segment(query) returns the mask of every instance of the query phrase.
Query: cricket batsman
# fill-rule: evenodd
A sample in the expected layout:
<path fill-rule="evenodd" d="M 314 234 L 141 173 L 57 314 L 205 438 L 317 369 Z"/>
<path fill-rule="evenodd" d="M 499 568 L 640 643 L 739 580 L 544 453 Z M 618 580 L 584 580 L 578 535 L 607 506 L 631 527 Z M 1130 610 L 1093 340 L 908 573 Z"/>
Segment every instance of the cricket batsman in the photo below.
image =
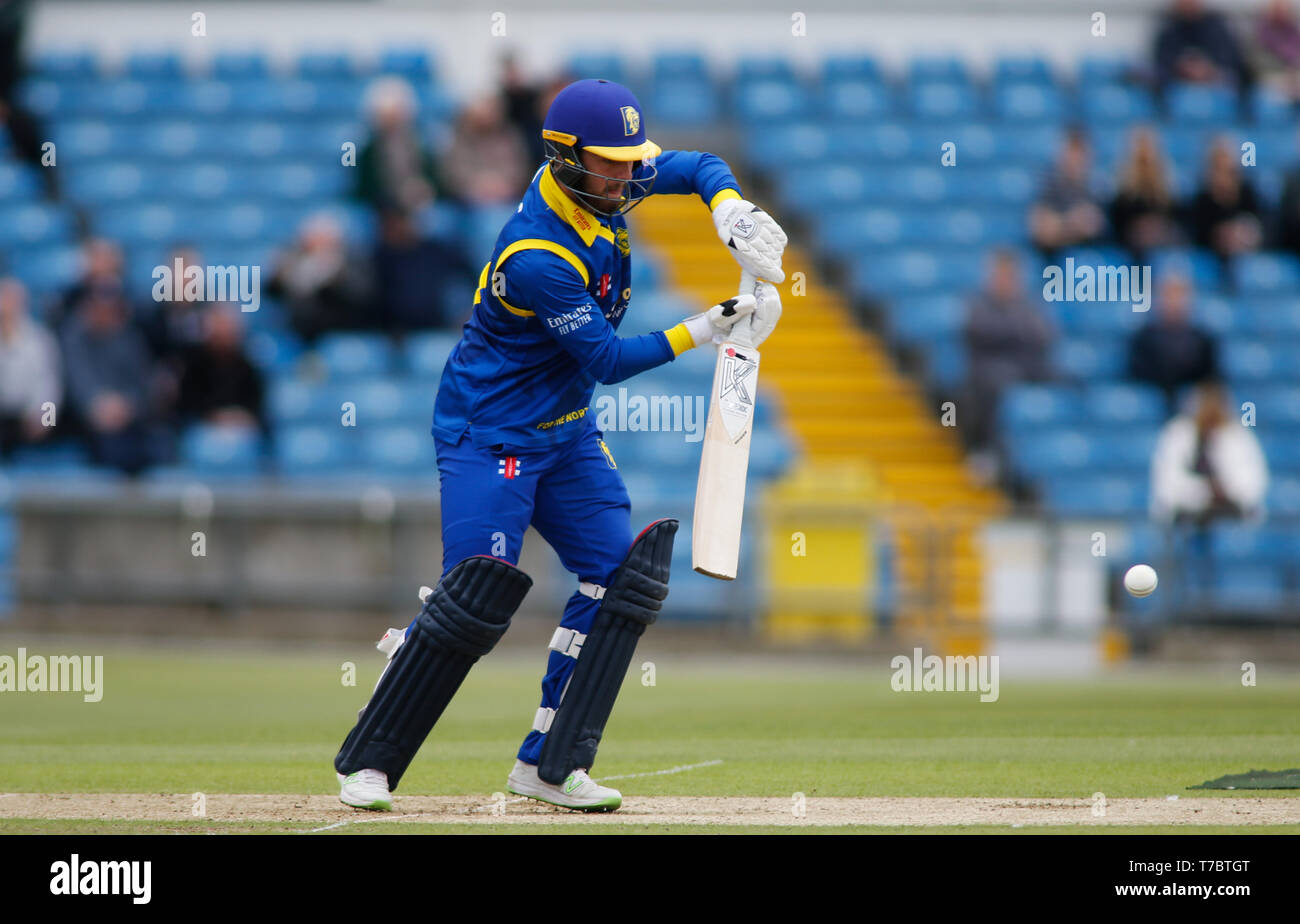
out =
<path fill-rule="evenodd" d="M 628 492 L 588 408 L 596 383 L 618 383 L 698 347 L 720 340 L 737 324 L 749 325 L 755 347 L 773 330 L 781 308 L 774 286 L 785 278 L 780 264 L 787 237 L 772 217 L 744 198 L 726 162 L 711 153 L 662 150 L 647 138 L 641 108 L 627 87 L 592 78 L 566 86 L 551 104 L 542 129 L 546 157 L 513 216 L 506 222 L 479 279 L 471 317 L 443 372 L 435 403 L 433 425 L 441 492 L 443 576 L 405 632 L 391 631 L 379 645 L 390 657 L 370 700 L 334 760 L 343 803 L 363 809 L 391 810 L 391 793 L 474 663 L 496 645 L 532 583 L 516 565 L 529 524 L 552 546 L 577 583 L 550 642 L 540 704 L 507 781 L 509 792 L 570 809 L 611 812 L 621 806 L 621 793 L 592 780 L 588 773 L 639 636 L 655 619 L 665 599 L 676 520 L 661 518 L 633 537 Z M 624 214 L 652 193 L 695 195 L 709 208 L 720 237 L 740 266 L 760 280 L 752 293 L 741 293 L 666 330 L 628 337 L 617 335 L 631 297 L 631 252 Z"/>

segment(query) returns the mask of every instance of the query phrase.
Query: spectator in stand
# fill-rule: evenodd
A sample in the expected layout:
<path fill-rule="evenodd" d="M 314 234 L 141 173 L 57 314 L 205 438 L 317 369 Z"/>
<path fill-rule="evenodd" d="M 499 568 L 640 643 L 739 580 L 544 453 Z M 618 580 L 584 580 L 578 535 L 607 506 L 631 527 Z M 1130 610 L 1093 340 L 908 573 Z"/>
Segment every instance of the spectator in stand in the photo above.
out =
<path fill-rule="evenodd" d="M 1267 462 L 1251 429 L 1240 424 L 1228 404 L 1223 384 L 1209 379 L 1198 386 L 1186 411 L 1167 422 L 1160 432 L 1152 459 L 1151 511 L 1154 518 L 1163 523 L 1188 523 L 1202 528 L 1217 519 L 1239 519 L 1260 513 L 1268 482 Z"/>
<path fill-rule="evenodd" d="M 51 434 L 53 428 L 44 425 L 46 402 L 54 404 L 56 424 L 62 396 L 60 361 L 56 340 L 46 329 L 28 317 L 27 291 L 22 283 L 13 278 L 0 278 L 0 459 L 7 459 L 18 446 L 41 442 Z"/>
<path fill-rule="evenodd" d="M 1243 178 L 1237 156 L 1232 147 L 1225 139 L 1219 139 L 1212 145 L 1202 186 L 1188 205 L 1186 221 L 1189 235 L 1197 245 L 1211 250 L 1225 261 L 1238 254 L 1258 250 L 1262 241 L 1261 203 L 1252 184 Z"/>
<path fill-rule="evenodd" d="M 324 332 L 365 328 L 372 319 L 367 316 L 371 308 L 372 288 L 368 260 L 364 255 L 352 252 L 345 242 L 342 228 L 335 217 L 322 213 L 310 217 L 301 225 L 296 243 L 280 256 L 267 288 L 268 295 L 283 300 L 291 327 L 307 345 L 312 345 Z"/>
<path fill-rule="evenodd" d="M 473 275 L 459 247 L 424 238 L 419 235 L 411 217 L 400 212 L 390 212 L 382 216 L 380 240 L 376 246 L 373 263 L 377 282 L 375 325 L 397 338 L 411 330 L 436 328 L 451 329 L 463 322 L 470 312 L 473 292 Z"/>
<path fill-rule="evenodd" d="M 525 146 L 517 130 L 505 121 L 500 102 L 495 96 L 486 96 L 472 102 L 463 109 L 456 121 L 453 139 L 444 156 L 444 173 L 449 187 L 455 189 L 458 197 L 471 207 L 498 205 L 517 202 L 525 190 L 532 175 Z"/>
<path fill-rule="evenodd" d="M 1207 8 L 1201 0 L 1175 0 L 1158 27 L 1155 45 L 1156 76 L 1161 93 L 1177 82 L 1226 87 L 1238 91 L 1246 91 L 1252 83 L 1252 74 L 1242 49 L 1223 15 Z"/>
<path fill-rule="evenodd" d="M 1190 320 L 1192 289 L 1187 277 L 1170 272 L 1159 281 L 1155 307 L 1156 317 L 1136 332 L 1129 345 L 1128 375 L 1131 379 L 1156 386 L 1164 393 L 1170 413 L 1175 412 L 1178 391 L 1185 386 L 1214 378 L 1218 375 L 1218 344 L 1211 334 Z"/>
<path fill-rule="evenodd" d="M 416 102 L 410 85 L 399 77 L 385 77 L 376 81 L 369 89 L 366 105 L 372 133 L 359 155 L 356 197 L 369 204 L 377 213 L 394 212 L 413 216 L 427 208 L 444 189 L 438 180 L 438 166 L 419 135 L 415 124 Z"/>
<path fill-rule="evenodd" d="M 0 134 L 8 133 L 15 152 L 21 159 L 34 168 L 44 184 L 46 195 L 52 200 L 57 200 L 60 194 L 58 166 L 43 164 L 43 145 L 49 138 L 48 132 L 21 102 L 16 91 L 24 75 L 22 46 L 29 0 L 0 0 Z"/>
<path fill-rule="evenodd" d="M 1300 256 L 1300 162 L 1287 170 L 1279 203 L 1276 224 L 1276 242 L 1278 247 Z"/>
<path fill-rule="evenodd" d="M 1158 137 L 1150 127 L 1142 126 L 1132 132 L 1129 154 L 1119 173 L 1119 186 L 1109 208 L 1109 215 L 1112 232 L 1117 243 L 1129 250 L 1135 262 L 1144 264 L 1151 250 L 1174 244 L 1178 238 L 1177 212 L 1168 165 L 1160 148 Z"/>
<path fill-rule="evenodd" d="M 96 462 L 135 475 L 158 459 L 159 445 L 151 411 L 152 360 L 146 342 L 137 328 L 129 323 L 127 305 L 120 288 L 107 286 L 90 290 L 66 332 L 63 349 L 70 400 L 87 433 L 91 455 Z"/>
<path fill-rule="evenodd" d="M 180 385 L 179 409 L 182 420 L 187 424 L 197 422 L 229 428 L 265 430 L 263 401 L 264 385 L 262 374 L 244 353 L 242 317 L 237 307 L 220 303 L 212 307 L 204 316 L 204 342 L 194 352 L 186 366 Z"/>
<path fill-rule="evenodd" d="M 501 98 L 505 119 L 515 130 L 526 146 L 526 162 L 529 175 L 545 160 L 544 148 L 541 136 L 545 110 L 539 105 L 542 93 L 541 87 L 525 77 L 514 52 L 506 52 L 501 59 Z"/>
<path fill-rule="evenodd" d="M 103 238 L 91 238 L 82 247 L 82 273 L 78 281 L 71 286 L 50 309 L 47 320 L 55 334 L 61 337 L 66 323 L 74 318 L 86 293 L 96 287 L 123 285 L 123 257 L 120 247 L 113 241 Z"/>
<path fill-rule="evenodd" d="M 1030 227 L 1032 241 L 1050 261 L 1062 250 L 1095 241 L 1104 231 L 1105 217 L 1092 190 L 1090 180 L 1091 156 L 1086 137 L 1081 130 L 1071 129 L 1068 133 L 1055 170 L 1050 174 L 1030 213 Z"/>
<path fill-rule="evenodd" d="M 1041 306 L 1031 301 L 1024 291 L 1021 262 L 1014 251 L 999 249 L 992 254 L 987 287 L 971 300 L 963 332 L 968 352 L 969 386 L 962 412 L 975 467 L 988 480 L 994 480 L 1000 465 L 995 433 L 998 406 L 1005 387 L 1020 382 L 1046 381 L 1053 377 L 1048 356 L 1057 333 Z"/>
<path fill-rule="evenodd" d="M 1293 103 L 1300 100 L 1300 25 L 1290 0 L 1271 0 L 1257 16 L 1254 29 L 1253 66 L 1263 83 Z"/>

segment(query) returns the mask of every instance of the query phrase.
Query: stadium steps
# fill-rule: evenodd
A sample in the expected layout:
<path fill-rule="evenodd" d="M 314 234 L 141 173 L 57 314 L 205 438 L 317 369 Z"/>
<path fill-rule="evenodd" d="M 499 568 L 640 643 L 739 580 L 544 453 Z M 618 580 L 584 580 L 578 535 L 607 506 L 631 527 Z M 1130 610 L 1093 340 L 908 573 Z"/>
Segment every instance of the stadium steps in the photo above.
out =
<path fill-rule="evenodd" d="M 936 644 L 964 653 L 978 648 L 982 584 L 977 535 L 985 519 L 1006 509 L 1002 495 L 976 484 L 967 471 L 955 432 L 941 426 L 918 385 L 899 372 L 882 341 L 858 327 L 841 295 L 816 283 L 813 261 L 799 246 L 790 246 L 784 260 L 788 278 L 781 288 L 784 311 L 778 333 L 762 347 L 761 389 L 779 393 L 784 421 L 802 445 L 805 455 L 788 478 L 796 484 L 819 479 L 817 493 L 832 503 L 842 496 L 844 480 L 871 483 L 874 509 L 883 509 L 897 538 L 895 568 L 898 578 L 895 624 L 906 631 L 933 632 Z M 638 237 L 661 256 L 669 285 L 703 308 L 735 290 L 739 269 L 724 253 L 697 197 L 656 195 L 631 215 Z M 858 603 L 850 609 L 788 612 L 775 605 L 766 622 L 768 633 L 785 641 L 864 637 L 870 632 L 871 609 Z M 819 562 L 823 574 L 860 573 L 854 544 Z M 773 600 L 790 599 L 781 586 L 781 571 L 773 570 Z M 804 272 L 802 296 L 792 294 L 795 273 Z M 857 531 L 873 529 L 869 511 Z"/>

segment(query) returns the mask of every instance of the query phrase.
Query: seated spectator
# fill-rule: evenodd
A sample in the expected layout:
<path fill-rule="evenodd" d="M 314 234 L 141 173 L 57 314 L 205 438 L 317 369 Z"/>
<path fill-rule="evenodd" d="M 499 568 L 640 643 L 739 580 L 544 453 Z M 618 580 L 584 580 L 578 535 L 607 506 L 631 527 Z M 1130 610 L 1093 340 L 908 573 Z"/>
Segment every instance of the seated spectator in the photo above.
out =
<path fill-rule="evenodd" d="M 437 178 L 439 168 L 419 137 L 415 124 L 416 103 L 411 87 L 401 78 L 387 77 L 378 80 L 369 89 L 366 106 L 372 133 L 358 156 L 356 197 L 367 203 L 377 212 L 395 212 L 406 215 L 414 215 L 430 205 L 443 190 Z"/>
<path fill-rule="evenodd" d="M 1268 485 L 1267 463 L 1251 428 L 1241 425 L 1228 403 L 1222 384 L 1208 380 L 1197 387 L 1187 411 L 1166 422 L 1159 435 L 1151 464 L 1151 511 L 1154 518 L 1163 523 L 1188 523 L 1202 528 L 1214 519 L 1250 517 L 1260 510 Z"/>
<path fill-rule="evenodd" d="M 518 201 L 532 176 L 526 149 L 516 129 L 505 121 L 498 98 L 487 96 L 472 102 L 463 109 L 456 122 L 453 139 L 443 158 L 444 174 L 449 188 L 454 189 L 458 197 L 470 206 L 498 205 Z"/>
<path fill-rule="evenodd" d="M 1254 27 L 1252 55 L 1253 67 L 1265 84 L 1284 97 L 1294 102 L 1300 100 L 1300 27 L 1291 0 L 1271 0 L 1257 15 Z"/>
<path fill-rule="evenodd" d="M 1175 0 L 1158 27 L 1155 43 L 1156 75 L 1159 87 L 1163 91 L 1176 82 L 1223 86 L 1231 89 L 1244 90 L 1251 84 L 1252 75 L 1242 49 L 1222 14 L 1206 8 L 1202 0 Z"/>
<path fill-rule="evenodd" d="M 501 56 L 501 100 L 505 118 L 525 143 L 527 170 L 529 174 L 545 159 L 543 141 L 541 135 L 545 112 L 539 104 L 543 92 L 540 85 L 526 78 L 513 52 L 507 52 Z"/>
<path fill-rule="evenodd" d="M 312 344 L 325 332 L 365 327 L 371 319 L 366 316 L 371 308 L 372 286 L 367 257 L 351 252 L 345 243 L 342 229 L 337 220 L 325 213 L 309 217 L 303 224 L 293 247 L 281 255 L 267 289 L 269 295 L 283 300 L 291 327 L 306 344 Z"/>
<path fill-rule="evenodd" d="M 45 403 L 54 403 L 56 424 L 62 396 L 60 359 L 55 339 L 47 330 L 28 316 L 27 291 L 20 281 L 4 277 L 0 282 L 0 458 L 8 459 L 18 446 L 43 441 L 54 429 L 44 425 Z"/>
<path fill-rule="evenodd" d="M 62 337 L 66 323 L 74 317 L 87 291 L 93 288 L 105 286 L 120 286 L 124 285 L 122 250 L 116 243 L 103 237 L 87 240 L 82 249 L 82 273 L 77 282 L 64 292 L 45 318 L 56 335 Z"/>
<path fill-rule="evenodd" d="M 184 423 L 198 422 L 232 428 L 265 430 L 263 407 L 264 383 L 262 373 L 245 355 L 243 343 L 243 322 L 238 307 L 223 304 L 213 306 L 205 315 L 204 342 L 189 357 L 180 385 L 179 410 Z"/>
<path fill-rule="evenodd" d="M 1300 162 L 1290 168 L 1286 173 L 1279 202 L 1276 225 L 1276 236 L 1277 246 L 1300 256 Z"/>
<path fill-rule="evenodd" d="M 382 216 L 380 239 L 376 247 L 373 263 L 377 283 L 375 325 L 396 337 L 412 330 L 436 328 L 453 329 L 467 318 L 472 306 L 473 282 L 472 274 L 459 247 L 453 242 L 442 242 L 421 238 L 411 218 L 405 214 L 394 212 Z"/>
<path fill-rule="evenodd" d="M 152 359 L 145 341 L 138 329 L 129 322 L 127 305 L 120 287 L 105 287 L 89 291 L 64 337 L 63 351 L 70 400 L 87 433 L 92 458 L 98 463 L 135 475 L 159 459 L 160 445 L 151 412 Z"/>
<path fill-rule="evenodd" d="M 1258 250 L 1262 241 L 1261 204 L 1252 184 L 1242 177 L 1239 162 L 1233 148 L 1224 140 L 1219 140 L 1212 146 L 1203 185 L 1188 205 L 1187 212 L 1188 233 L 1197 245 L 1211 250 L 1225 261 L 1238 254 Z"/>
<path fill-rule="evenodd" d="M 202 297 L 194 298 L 182 297 L 153 302 L 141 312 L 139 324 L 155 357 L 163 363 L 179 378 L 184 357 L 203 340 L 204 316 L 208 304 Z M 194 267 L 206 276 L 206 268 L 199 253 L 192 247 L 184 245 L 175 249 L 167 259 L 166 266 L 173 276 L 182 280 L 175 285 L 184 294 L 184 277 Z"/>
<path fill-rule="evenodd" d="M 1178 236 L 1176 207 L 1168 165 L 1160 149 L 1157 135 L 1150 127 L 1138 127 L 1132 134 L 1129 154 L 1119 173 L 1119 186 L 1109 209 L 1110 224 L 1116 242 L 1129 250 L 1136 262 L 1143 263 L 1151 250 L 1175 244 Z"/>
<path fill-rule="evenodd" d="M 1050 259 L 1061 250 L 1090 242 L 1098 238 L 1104 230 L 1105 218 L 1092 191 L 1090 180 L 1091 155 L 1085 135 L 1077 129 L 1069 131 L 1055 170 L 1049 176 L 1029 215 L 1032 242 Z"/>
<path fill-rule="evenodd" d="M 959 414 L 975 457 L 976 467 L 991 479 L 996 473 L 995 425 L 998 405 L 1003 390 L 1013 383 L 1048 380 L 1052 374 L 1048 358 L 1056 333 L 1042 306 L 1031 301 L 1024 291 L 1020 261 L 1013 251 L 997 250 L 992 254 L 988 287 L 972 299 L 963 332 L 967 348 L 970 381 L 966 400 L 959 403 Z"/>
<path fill-rule="evenodd" d="M 1164 392 L 1170 413 L 1175 410 L 1178 391 L 1185 386 L 1213 378 L 1218 374 L 1218 343 L 1211 334 L 1190 320 L 1191 288 L 1189 281 L 1181 275 L 1170 273 L 1159 282 L 1155 304 L 1155 318 L 1136 332 L 1129 345 L 1128 376 L 1136 381 L 1152 384 Z"/>

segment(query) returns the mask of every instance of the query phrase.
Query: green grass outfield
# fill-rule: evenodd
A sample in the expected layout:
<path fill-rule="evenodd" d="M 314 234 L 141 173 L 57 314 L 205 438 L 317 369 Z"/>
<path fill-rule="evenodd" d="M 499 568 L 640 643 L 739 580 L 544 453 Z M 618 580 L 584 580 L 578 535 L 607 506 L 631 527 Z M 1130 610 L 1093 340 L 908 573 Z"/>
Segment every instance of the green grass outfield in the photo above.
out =
<path fill-rule="evenodd" d="M 1020 797 L 1087 799 L 1100 790 L 1108 799 L 1178 795 L 1182 799 L 1298 795 L 1294 792 L 1217 793 L 1186 788 L 1226 773 L 1300 765 L 1300 675 L 1262 671 L 1257 687 L 1242 687 L 1238 672 L 1217 667 L 1171 675 L 1123 672 L 1089 682 L 1003 681 L 998 702 L 981 703 L 975 693 L 895 693 L 887 670 L 774 658 L 699 659 L 647 652 L 655 661 L 656 685 L 644 687 L 634 666 L 607 732 L 594 776 L 628 775 L 712 761 L 722 762 L 677 774 L 635 777 L 615 783 L 628 799 L 647 795 L 809 797 L 843 796 Z M 0 793 L 333 793 L 331 759 L 383 666 L 379 654 L 192 652 L 44 643 L 26 645 L 29 654 L 104 654 L 103 701 L 85 704 L 79 694 L 0 693 Z M 541 660 L 502 652 L 479 664 L 409 770 L 398 794 L 483 796 L 502 790 L 516 749 L 536 707 Z M 304 824 L 193 822 L 83 822 L 0 819 L 0 832 L 41 831 L 303 830 Z M 384 822 L 338 829 L 338 833 L 451 831 L 456 825 Z M 357 664 L 356 687 L 342 686 L 342 662 L 350 656 Z M 1300 824 L 1231 830 L 1300 832 Z M 583 830 L 566 819 L 548 831 Z M 1169 825 L 1154 830 L 1220 830 Z M 13 656 L 18 644 L 11 641 L 0 652 Z"/>

